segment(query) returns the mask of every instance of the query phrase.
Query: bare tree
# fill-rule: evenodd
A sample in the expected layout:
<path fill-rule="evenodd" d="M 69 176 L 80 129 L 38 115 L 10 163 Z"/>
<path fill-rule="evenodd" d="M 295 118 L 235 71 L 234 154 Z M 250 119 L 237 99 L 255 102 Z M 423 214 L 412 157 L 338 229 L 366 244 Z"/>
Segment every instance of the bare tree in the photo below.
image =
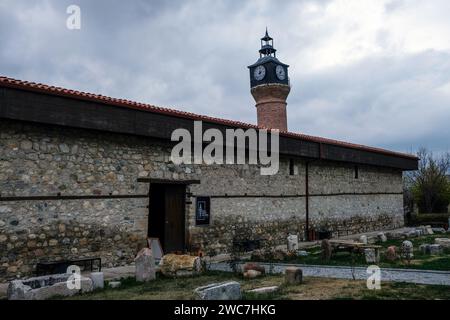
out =
<path fill-rule="evenodd" d="M 417 204 L 421 213 L 437 213 L 442 211 L 448 206 L 450 199 L 450 182 L 447 175 L 450 169 L 450 153 L 445 153 L 439 156 L 434 156 L 433 153 L 422 147 L 416 154 L 420 158 L 418 170 L 410 172 L 405 176 L 405 189 L 412 195 L 414 200 Z"/>

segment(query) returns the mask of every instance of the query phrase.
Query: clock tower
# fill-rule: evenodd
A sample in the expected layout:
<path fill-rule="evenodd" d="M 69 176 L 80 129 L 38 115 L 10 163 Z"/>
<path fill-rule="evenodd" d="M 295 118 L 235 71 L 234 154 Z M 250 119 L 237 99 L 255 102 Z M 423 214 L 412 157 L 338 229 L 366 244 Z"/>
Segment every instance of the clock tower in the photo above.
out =
<path fill-rule="evenodd" d="M 257 116 L 258 126 L 264 127 L 270 129 L 278 129 L 281 131 L 287 131 L 287 127 L 286 100 L 290 91 L 290 85 L 288 75 L 288 65 L 281 63 L 276 57 L 276 50 L 273 45 L 273 38 L 270 37 L 266 28 L 265 36 L 261 40 L 260 59 L 255 63 L 248 67 L 250 71 L 250 75 L 251 93 L 256 102 Z"/>

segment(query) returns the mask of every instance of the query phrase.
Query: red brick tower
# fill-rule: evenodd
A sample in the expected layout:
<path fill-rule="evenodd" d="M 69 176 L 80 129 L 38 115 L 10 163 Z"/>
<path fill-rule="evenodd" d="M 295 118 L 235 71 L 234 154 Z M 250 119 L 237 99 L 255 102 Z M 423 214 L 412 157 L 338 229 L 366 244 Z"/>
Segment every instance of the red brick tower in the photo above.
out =
<path fill-rule="evenodd" d="M 290 91 L 290 87 L 288 75 L 288 65 L 281 63 L 276 57 L 276 50 L 273 46 L 273 40 L 268 34 L 266 29 L 266 34 L 261 40 L 260 59 L 254 64 L 248 67 L 250 70 L 251 93 L 256 102 L 258 126 L 273 129 L 278 129 L 281 131 L 287 131 L 287 114 L 286 109 L 287 105 L 286 100 Z"/>

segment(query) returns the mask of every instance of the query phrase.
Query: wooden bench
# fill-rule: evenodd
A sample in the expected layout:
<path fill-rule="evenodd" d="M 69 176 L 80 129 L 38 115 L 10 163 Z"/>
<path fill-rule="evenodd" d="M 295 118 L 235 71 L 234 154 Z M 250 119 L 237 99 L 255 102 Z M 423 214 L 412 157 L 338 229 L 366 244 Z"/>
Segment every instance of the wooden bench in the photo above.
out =
<path fill-rule="evenodd" d="M 89 257 L 91 258 L 86 258 L 66 260 L 47 262 L 41 262 L 37 263 L 36 268 L 36 275 L 39 276 L 55 274 L 65 274 L 69 266 L 75 265 L 80 267 L 81 271 L 101 271 L 101 258 L 97 257 Z"/>

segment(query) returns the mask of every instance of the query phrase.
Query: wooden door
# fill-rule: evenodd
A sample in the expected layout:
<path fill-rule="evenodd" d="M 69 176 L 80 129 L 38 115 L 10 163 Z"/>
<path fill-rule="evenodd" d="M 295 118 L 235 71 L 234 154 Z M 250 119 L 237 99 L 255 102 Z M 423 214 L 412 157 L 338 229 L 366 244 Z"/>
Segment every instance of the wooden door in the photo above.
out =
<path fill-rule="evenodd" d="M 166 185 L 165 192 L 165 227 L 164 229 L 165 237 L 164 241 L 165 253 L 181 251 L 185 250 L 185 185 Z"/>

